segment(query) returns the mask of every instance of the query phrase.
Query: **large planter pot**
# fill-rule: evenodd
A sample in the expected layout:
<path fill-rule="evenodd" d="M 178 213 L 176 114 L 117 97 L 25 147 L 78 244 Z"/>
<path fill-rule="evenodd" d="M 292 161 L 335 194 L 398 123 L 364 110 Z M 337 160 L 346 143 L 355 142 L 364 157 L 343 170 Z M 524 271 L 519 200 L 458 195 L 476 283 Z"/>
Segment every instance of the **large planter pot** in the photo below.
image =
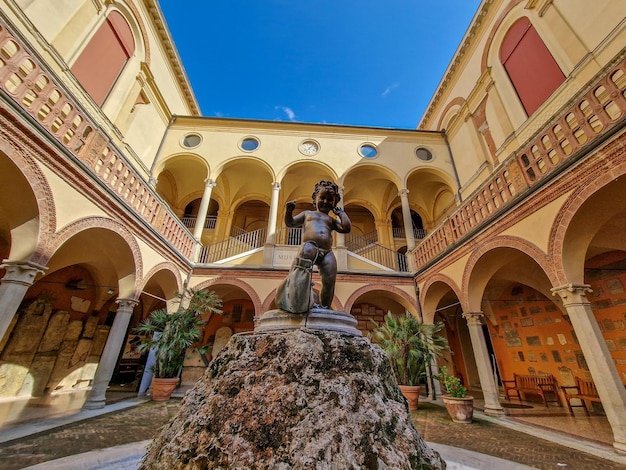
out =
<path fill-rule="evenodd" d="M 445 395 L 442 398 L 448 412 L 454 422 L 467 424 L 472 422 L 474 405 L 473 407 L 473 397 L 469 396 L 458 398 Z"/>
<path fill-rule="evenodd" d="M 155 401 L 166 401 L 170 399 L 171 395 L 178 384 L 180 379 L 176 377 L 177 378 L 159 378 L 153 377 L 152 382 L 152 399 Z"/>
<path fill-rule="evenodd" d="M 398 385 L 402 393 L 407 400 L 409 405 L 409 410 L 413 411 L 418 409 L 420 386 Z"/>

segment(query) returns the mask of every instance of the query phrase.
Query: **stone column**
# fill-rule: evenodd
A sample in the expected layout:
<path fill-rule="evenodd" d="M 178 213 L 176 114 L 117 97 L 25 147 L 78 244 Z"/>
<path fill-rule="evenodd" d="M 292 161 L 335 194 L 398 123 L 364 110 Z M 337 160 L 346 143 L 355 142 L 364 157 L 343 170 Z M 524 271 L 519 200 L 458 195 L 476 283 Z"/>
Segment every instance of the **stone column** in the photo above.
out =
<path fill-rule="evenodd" d="M 551 289 L 553 293 L 561 298 L 575 332 L 599 395 L 605 412 L 612 429 L 614 441 L 613 445 L 616 451 L 626 454 L 626 391 L 596 320 L 586 295 L 591 290 L 589 285 L 577 285 L 569 284 Z"/>
<path fill-rule="evenodd" d="M 44 266 L 28 261 L 14 261 L 4 260 L 0 267 L 6 269 L 6 273 L 0 283 L 0 342 L 6 333 L 14 316 L 18 309 L 28 289 L 33 283 L 36 276 L 44 272 L 47 268 Z"/>
<path fill-rule="evenodd" d="M 348 261 L 346 244 L 345 240 L 346 236 L 342 233 L 336 233 L 336 245 L 334 251 L 336 257 L 337 263 L 337 271 L 348 271 Z M 341 200 L 339 204 L 341 207 L 345 208 L 344 192 L 344 187 L 339 187 L 339 193 L 341 197 Z M 332 217 L 337 217 L 331 213 Z"/>
<path fill-rule="evenodd" d="M 266 244 L 275 244 L 275 237 L 277 221 L 278 210 L 279 194 L 281 187 L 280 182 L 272 182 L 272 192 L 268 225 L 267 232 Z"/>
<path fill-rule="evenodd" d="M 278 209 L 279 195 L 281 187 L 280 182 L 272 182 L 272 195 L 271 199 L 266 241 L 264 246 L 263 259 L 263 264 L 265 267 L 269 267 L 273 266 L 275 248 L 276 238 L 276 232 Z"/>
<path fill-rule="evenodd" d="M 494 377 L 482 327 L 482 320 L 485 315 L 481 312 L 469 312 L 462 315 L 467 321 L 473 350 L 478 371 L 480 383 L 483 394 L 485 407 L 484 412 L 489 415 L 499 416 L 505 414 L 499 400 L 499 391 Z"/>
<path fill-rule="evenodd" d="M 201 238 L 206 220 L 210 202 L 212 190 L 217 184 L 211 179 L 206 179 L 204 191 L 196 219 L 196 223 L 193 234 L 196 239 L 201 242 Z"/>
<path fill-rule="evenodd" d="M 393 238 L 390 219 L 375 219 L 375 226 L 378 237 L 378 243 L 384 246 L 393 248 Z"/>
<path fill-rule="evenodd" d="M 91 392 L 83 408 L 92 409 L 98 409 L 105 407 L 106 391 L 107 387 L 112 376 L 121 350 L 127 335 L 128 326 L 133 312 L 134 307 L 138 304 L 138 300 L 128 299 L 117 299 L 118 306 L 114 321 L 110 331 L 101 357 L 94 377 Z"/>
<path fill-rule="evenodd" d="M 402 189 L 399 194 L 401 199 L 402 206 L 403 220 L 407 245 L 407 252 L 412 251 L 416 245 L 414 236 L 413 231 L 412 222 L 408 197 L 409 189 Z"/>

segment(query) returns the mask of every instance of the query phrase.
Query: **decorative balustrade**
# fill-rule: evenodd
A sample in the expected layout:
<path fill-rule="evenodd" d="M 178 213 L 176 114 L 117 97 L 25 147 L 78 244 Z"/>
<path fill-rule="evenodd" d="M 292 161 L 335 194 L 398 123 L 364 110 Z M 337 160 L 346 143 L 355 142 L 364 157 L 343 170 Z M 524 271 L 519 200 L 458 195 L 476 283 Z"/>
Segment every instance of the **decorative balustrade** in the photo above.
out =
<path fill-rule="evenodd" d="M 112 190 L 149 224 L 154 227 L 175 247 L 190 260 L 196 242 L 192 235 L 179 219 L 175 216 L 131 165 L 126 160 L 122 153 L 90 119 L 88 112 L 81 108 L 60 85 L 55 83 L 52 73 L 45 71 L 37 61 L 4 26 L 0 23 L 0 88 L 8 94 L 16 103 L 36 120 L 70 152 L 82 161 Z"/>
<path fill-rule="evenodd" d="M 550 173 L 557 170 L 571 158 L 576 152 L 592 142 L 626 115 L 626 59 L 613 68 L 560 116 L 538 134 L 518 152 L 505 160 L 500 170 L 486 183 L 459 207 L 421 242 L 413 253 L 417 267 L 424 265 L 442 252 L 449 246 L 495 215 L 502 207 L 528 188 L 536 185 Z"/>

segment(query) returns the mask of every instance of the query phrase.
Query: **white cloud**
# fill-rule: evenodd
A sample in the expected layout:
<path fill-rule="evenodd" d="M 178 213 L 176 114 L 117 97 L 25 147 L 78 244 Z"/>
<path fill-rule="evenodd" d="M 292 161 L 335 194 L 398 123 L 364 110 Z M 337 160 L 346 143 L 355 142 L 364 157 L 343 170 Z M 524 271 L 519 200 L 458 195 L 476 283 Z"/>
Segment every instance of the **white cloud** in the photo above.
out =
<path fill-rule="evenodd" d="M 381 94 L 382 97 L 385 97 L 391 93 L 394 89 L 398 88 L 399 84 L 395 83 L 386 88 Z"/>
<path fill-rule="evenodd" d="M 280 110 L 285 113 L 287 117 L 290 121 L 294 121 L 296 116 L 294 111 L 289 107 L 283 106 L 275 106 L 275 109 Z"/>

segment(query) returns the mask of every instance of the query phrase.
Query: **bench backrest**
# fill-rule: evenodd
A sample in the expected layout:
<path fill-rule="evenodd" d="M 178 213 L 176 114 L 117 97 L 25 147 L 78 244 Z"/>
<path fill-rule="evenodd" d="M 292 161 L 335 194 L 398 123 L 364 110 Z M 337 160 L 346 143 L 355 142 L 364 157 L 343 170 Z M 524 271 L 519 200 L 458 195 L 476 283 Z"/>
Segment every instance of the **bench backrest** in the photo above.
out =
<path fill-rule="evenodd" d="M 576 377 L 576 384 L 581 395 L 594 396 L 599 396 L 595 385 L 592 380 L 587 380 Z"/>
<path fill-rule="evenodd" d="M 514 374 L 515 381 L 517 387 L 524 388 L 537 388 L 537 384 L 548 385 L 555 385 L 556 381 L 553 375 L 540 376 L 522 375 Z"/>

